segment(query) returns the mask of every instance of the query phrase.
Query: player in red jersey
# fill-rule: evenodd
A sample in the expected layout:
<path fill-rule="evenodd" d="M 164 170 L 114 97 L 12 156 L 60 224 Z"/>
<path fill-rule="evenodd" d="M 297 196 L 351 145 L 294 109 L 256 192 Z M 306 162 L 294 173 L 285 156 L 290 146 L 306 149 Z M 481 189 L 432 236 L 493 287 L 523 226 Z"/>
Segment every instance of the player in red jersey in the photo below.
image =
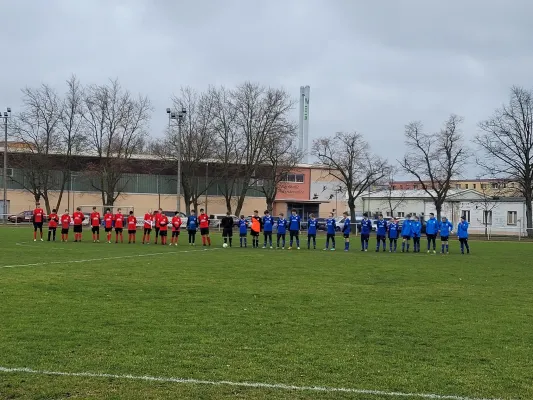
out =
<path fill-rule="evenodd" d="M 202 242 L 203 246 L 206 246 L 206 241 L 209 246 L 211 246 L 211 242 L 209 232 L 209 219 L 208 215 L 204 213 L 204 209 L 200 209 L 200 214 L 198 218 L 199 222 L 200 231 L 202 238 Z"/>
<path fill-rule="evenodd" d="M 114 221 L 114 217 L 109 208 L 107 208 L 104 217 L 104 228 L 106 233 L 107 239 L 107 243 L 111 243 L 112 232 Z"/>
<path fill-rule="evenodd" d="M 92 231 L 93 243 L 98 242 L 99 242 L 99 234 L 101 221 L 101 217 L 99 212 L 97 212 L 97 208 L 93 206 L 93 210 L 90 216 L 91 224 Z"/>
<path fill-rule="evenodd" d="M 137 220 L 135 216 L 134 215 L 133 211 L 130 211 L 127 220 L 128 232 L 129 238 L 128 243 L 135 243 L 136 235 L 137 224 Z"/>
<path fill-rule="evenodd" d="M 39 228 L 40 234 L 40 240 L 43 241 L 43 233 L 42 229 L 44 220 L 44 210 L 40 207 L 40 203 L 36 201 L 36 207 L 33 211 L 33 215 L 32 217 L 34 229 L 34 232 L 33 237 L 35 242 L 37 238 L 37 231 Z"/>
<path fill-rule="evenodd" d="M 84 214 L 81 212 L 81 208 L 77 207 L 75 212 L 73 214 L 74 230 L 75 238 L 74 242 L 81 242 L 82 238 L 82 223 L 85 218 Z"/>
<path fill-rule="evenodd" d="M 50 241 L 52 236 L 53 236 L 53 241 L 55 241 L 56 237 L 56 230 L 58 225 L 59 219 L 56 209 L 53 209 L 51 213 L 48 217 L 49 222 L 48 231 L 48 241 Z"/>
<path fill-rule="evenodd" d="M 163 215 L 162 209 L 160 208 L 154 212 L 154 216 L 155 236 L 155 244 L 157 244 L 160 230 L 160 220 Z"/>
<path fill-rule="evenodd" d="M 161 238 L 161 243 L 162 245 L 166 245 L 167 239 L 167 234 L 169 221 L 167 216 L 163 214 L 161 214 L 159 221 L 160 227 L 160 231 L 159 231 Z"/>
<path fill-rule="evenodd" d="M 68 237 L 71 220 L 71 217 L 67 208 L 64 213 L 61 217 L 60 219 L 61 223 L 61 228 L 62 228 L 61 232 L 61 236 L 62 242 L 66 242 L 68 241 Z"/>
<path fill-rule="evenodd" d="M 119 208 L 113 218 L 114 222 L 116 237 L 115 243 L 118 243 L 118 239 L 120 236 L 120 240 L 122 244 L 123 242 L 123 237 L 124 217 L 122 213 L 121 214 L 121 209 Z"/>
<path fill-rule="evenodd" d="M 152 210 L 149 210 L 144 216 L 144 223 L 143 227 L 144 229 L 143 235 L 142 244 L 149 244 L 150 240 L 150 236 L 153 224 L 153 220 L 154 216 L 152 213 Z"/>
<path fill-rule="evenodd" d="M 179 215 L 179 211 L 178 213 L 176 210 L 174 218 L 173 216 L 171 223 L 172 225 L 172 236 L 170 245 L 172 246 L 174 243 L 177 247 L 182 221 Z"/>

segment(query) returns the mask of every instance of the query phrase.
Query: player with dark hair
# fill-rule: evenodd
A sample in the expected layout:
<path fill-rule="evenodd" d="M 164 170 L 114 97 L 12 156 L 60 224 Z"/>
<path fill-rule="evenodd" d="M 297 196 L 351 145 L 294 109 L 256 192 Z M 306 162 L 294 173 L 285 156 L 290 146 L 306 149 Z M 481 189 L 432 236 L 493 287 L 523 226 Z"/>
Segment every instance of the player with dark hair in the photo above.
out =
<path fill-rule="evenodd" d="M 376 247 L 376 252 L 379 252 L 380 248 L 380 244 L 382 243 L 383 251 L 384 253 L 386 250 L 386 243 L 387 225 L 387 221 L 383 220 L 383 215 L 381 213 L 378 217 L 378 221 L 376 223 L 377 228 L 376 229 L 376 236 L 377 240 Z"/>
<path fill-rule="evenodd" d="M 201 237 L 202 237 L 202 246 L 207 246 L 205 245 L 211 246 L 211 243 L 209 229 L 209 216 L 205 213 L 203 208 L 201 209 L 200 210 L 200 214 L 198 217 L 199 224 Z"/>
<path fill-rule="evenodd" d="M 176 211 L 174 216 L 173 216 L 171 221 L 172 229 L 172 234 L 170 246 L 174 244 L 176 245 L 174 246 L 178 246 L 178 243 L 180 232 L 182 221 L 178 211 Z"/>
<path fill-rule="evenodd" d="M 252 244 L 252 248 L 258 248 L 259 246 L 259 236 L 261 229 L 262 222 L 261 218 L 258 213 L 258 210 L 254 210 L 254 214 L 251 219 L 251 228 Z"/>
<path fill-rule="evenodd" d="M 154 221 L 153 222 L 154 216 L 151 209 L 144 215 L 144 219 L 143 230 L 144 228 L 143 235 L 142 244 L 149 244 L 150 242 L 150 236 L 152 229 Z"/>
<path fill-rule="evenodd" d="M 73 214 L 73 219 L 74 227 L 73 229 L 75 237 L 74 238 L 74 242 L 81 242 L 82 240 L 82 234 L 83 230 L 82 228 L 82 224 L 85 219 L 85 215 L 81 212 L 81 208 L 77 207 L 75 212 Z"/>
<path fill-rule="evenodd" d="M 40 232 L 40 240 L 43 241 L 43 230 L 44 214 L 44 210 L 40 207 L 40 203 L 36 201 L 36 207 L 33 211 L 32 215 L 32 219 L 34 228 L 34 232 L 33 237 L 35 242 L 37 239 L 37 230 L 41 231 Z"/>
<path fill-rule="evenodd" d="M 458 224 L 457 233 L 460 243 L 461 250 L 461 254 L 464 254 L 465 247 L 468 255 L 470 252 L 470 248 L 468 242 L 468 232 L 469 224 L 466 220 L 464 214 L 461 218 L 461 222 Z"/>
<path fill-rule="evenodd" d="M 274 221 L 271 215 L 270 214 L 269 210 L 265 210 L 264 212 L 264 216 L 262 221 L 264 238 L 264 244 L 263 248 L 267 248 L 267 242 L 271 250 L 273 248 L 272 237 L 272 236 Z"/>
<path fill-rule="evenodd" d="M 104 229 L 106 233 L 107 243 L 111 243 L 113 224 L 114 226 L 114 217 L 109 208 L 107 208 L 104 217 Z"/>
<path fill-rule="evenodd" d="M 160 230 L 159 233 L 161 238 L 161 242 L 162 246 L 167 244 L 167 238 L 168 226 L 169 222 L 168 218 L 165 214 L 161 214 L 159 222 L 160 226 Z"/>
<path fill-rule="evenodd" d="M 336 227 L 336 221 L 333 213 L 330 213 L 329 216 L 326 221 L 326 244 L 324 250 L 328 250 L 329 248 L 329 243 L 331 239 L 332 245 L 331 250 L 335 252 L 336 245 L 335 241 Z"/>
<path fill-rule="evenodd" d="M 240 243 L 240 247 L 247 247 L 247 237 L 248 221 L 246 221 L 245 216 L 241 214 L 239 221 L 239 231 Z"/>
<path fill-rule="evenodd" d="M 120 242 L 123 243 L 123 235 L 124 221 L 124 217 L 122 213 L 120 208 L 118 208 L 117 212 L 113 217 L 114 226 L 115 230 L 115 243 L 118 243 L 119 236 L 120 238 Z"/>
<path fill-rule="evenodd" d="M 287 219 L 284 218 L 284 214 L 280 212 L 277 225 L 277 248 L 280 248 L 280 239 L 282 244 L 281 248 L 284 249 L 285 247 L 286 235 L 286 231 L 288 223 Z"/>
<path fill-rule="evenodd" d="M 222 219 L 220 223 L 222 230 L 222 232 L 223 240 L 225 244 L 229 244 L 230 247 L 232 247 L 232 242 L 234 219 L 230 216 L 230 212 L 227 212 L 226 215 Z"/>
<path fill-rule="evenodd" d="M 422 226 L 418 216 L 415 215 L 413 221 L 411 221 L 411 228 L 413 240 L 413 252 L 418 253 L 420 252 L 420 239 Z"/>
<path fill-rule="evenodd" d="M 368 218 L 368 214 L 364 213 L 363 217 L 364 217 L 362 221 L 361 222 L 361 251 L 368 251 L 368 247 L 370 234 L 372 230 L 372 223 L 370 219 Z"/>
<path fill-rule="evenodd" d="M 68 237 L 71 220 L 71 217 L 67 208 L 64 213 L 61 217 L 61 228 L 62 228 L 61 232 L 61 236 L 62 242 L 66 242 L 68 241 Z"/>
<path fill-rule="evenodd" d="M 51 213 L 48 217 L 49 222 L 48 231 L 48 241 L 51 241 L 51 236 L 53 236 L 53 241 L 55 241 L 56 237 L 56 230 L 58 225 L 59 219 L 56 209 L 53 209 Z"/>
<path fill-rule="evenodd" d="M 351 221 L 348 212 L 344 212 L 343 214 L 344 218 L 344 222 L 342 230 L 344 239 L 345 239 L 345 246 L 344 251 L 349 251 L 350 240 L 351 226 Z"/>
<path fill-rule="evenodd" d="M 395 217 L 388 225 L 389 250 L 389 252 L 396 252 L 397 248 L 397 241 L 399 236 L 400 230 L 399 224 L 397 219 Z"/>
<path fill-rule="evenodd" d="M 436 237 L 438 232 L 438 228 L 439 224 L 433 213 L 430 213 L 430 218 L 427 220 L 426 225 L 427 248 L 427 253 L 430 253 L 431 247 L 431 243 L 433 247 L 433 253 L 436 253 Z"/>
<path fill-rule="evenodd" d="M 129 215 L 127 219 L 128 237 L 128 243 L 135 243 L 136 237 L 137 220 L 132 210 L 130 210 Z"/>
<path fill-rule="evenodd" d="M 446 217 L 442 217 L 439 226 L 439 230 L 441 241 L 441 254 L 445 254 L 445 249 L 447 255 L 449 252 L 449 237 L 453 232 L 453 226 L 450 221 L 448 221 Z"/>
<path fill-rule="evenodd" d="M 197 231 L 198 225 L 198 219 L 196 216 L 194 211 L 191 211 L 189 216 L 187 220 L 186 228 L 188 232 L 188 239 L 189 245 L 194 246 L 195 246 L 195 239 Z"/>
<path fill-rule="evenodd" d="M 289 233 L 290 237 L 289 250 L 292 250 L 293 242 L 296 241 L 296 245 L 298 250 L 300 250 L 300 245 L 299 234 L 301 227 L 301 218 L 297 213 L 296 209 L 292 209 L 291 214 L 288 221 L 289 227 Z"/>
<path fill-rule="evenodd" d="M 93 243 L 98 242 L 99 242 L 99 234 L 100 230 L 101 218 L 99 211 L 98 213 L 96 207 L 93 207 L 93 210 L 90 216 L 92 231 Z"/>
<path fill-rule="evenodd" d="M 307 226 L 307 247 L 309 251 L 310 249 L 311 245 L 311 241 L 313 244 L 313 249 L 316 249 L 316 236 L 317 232 L 318 222 L 314 215 L 315 214 L 310 213 L 309 218 Z"/>
<path fill-rule="evenodd" d="M 403 221 L 401 229 L 402 243 L 402 253 L 406 251 L 407 252 L 409 252 L 410 244 L 410 240 L 412 236 L 413 232 L 412 231 L 411 221 L 411 217 L 410 213 L 404 221 Z"/>
<path fill-rule="evenodd" d="M 160 219 L 163 214 L 162 209 L 160 208 L 154 212 L 154 218 L 153 216 L 154 221 L 155 233 L 155 244 L 157 244 L 160 230 Z"/>

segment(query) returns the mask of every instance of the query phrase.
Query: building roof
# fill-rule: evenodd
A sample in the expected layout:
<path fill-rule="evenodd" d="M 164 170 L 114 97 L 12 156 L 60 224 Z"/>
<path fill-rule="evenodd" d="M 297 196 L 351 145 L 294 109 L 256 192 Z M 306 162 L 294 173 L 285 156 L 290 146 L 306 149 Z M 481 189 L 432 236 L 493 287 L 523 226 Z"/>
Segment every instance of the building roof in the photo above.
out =
<path fill-rule="evenodd" d="M 386 198 L 399 199 L 431 199 L 431 196 L 426 191 L 413 189 L 414 190 L 380 190 L 361 195 L 361 199 L 382 199 Z M 448 189 L 447 199 L 460 201 L 478 201 L 476 202 L 484 201 L 485 198 L 483 194 L 473 189 Z M 525 198 L 517 197 L 506 197 L 504 196 L 492 198 L 488 196 L 487 201 L 496 202 L 523 202 Z"/>

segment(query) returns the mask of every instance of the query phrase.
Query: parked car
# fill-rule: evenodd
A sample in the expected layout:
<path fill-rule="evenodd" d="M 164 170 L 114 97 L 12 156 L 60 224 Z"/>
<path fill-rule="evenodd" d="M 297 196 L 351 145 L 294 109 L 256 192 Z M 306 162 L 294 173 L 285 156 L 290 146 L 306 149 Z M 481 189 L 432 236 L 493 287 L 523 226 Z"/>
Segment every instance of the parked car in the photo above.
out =
<path fill-rule="evenodd" d="M 22 211 L 20 213 L 8 216 L 8 221 L 13 223 L 32 222 L 33 216 L 33 212 L 31 211 Z"/>

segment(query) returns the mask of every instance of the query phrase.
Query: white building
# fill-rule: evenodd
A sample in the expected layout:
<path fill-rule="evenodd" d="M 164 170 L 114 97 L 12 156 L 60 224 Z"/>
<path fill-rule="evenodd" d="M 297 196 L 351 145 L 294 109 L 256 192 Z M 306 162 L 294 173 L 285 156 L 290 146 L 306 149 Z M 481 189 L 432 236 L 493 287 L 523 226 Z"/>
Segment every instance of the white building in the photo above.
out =
<path fill-rule="evenodd" d="M 489 234 L 504 235 L 526 235 L 526 219 L 525 202 L 523 198 L 511 198 L 507 197 L 493 198 L 488 197 L 474 190 L 450 189 L 442 209 L 442 215 L 448 218 L 456 226 L 463 214 L 470 223 L 470 233 L 485 233 L 485 224 Z M 356 210 L 377 214 L 381 213 L 385 216 L 404 217 L 411 213 L 428 218 L 430 213 L 437 213 L 432 199 L 424 190 L 384 190 L 365 194 L 356 200 Z"/>

